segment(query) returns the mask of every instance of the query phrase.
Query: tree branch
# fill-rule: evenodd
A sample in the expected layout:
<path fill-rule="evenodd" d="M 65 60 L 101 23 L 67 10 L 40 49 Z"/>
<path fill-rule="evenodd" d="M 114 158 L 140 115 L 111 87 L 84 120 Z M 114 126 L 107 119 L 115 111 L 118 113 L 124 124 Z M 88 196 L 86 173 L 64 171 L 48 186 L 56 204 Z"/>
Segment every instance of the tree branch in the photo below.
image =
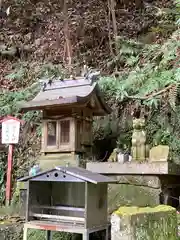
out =
<path fill-rule="evenodd" d="M 151 95 L 143 97 L 129 96 L 127 97 L 130 99 L 145 100 L 147 100 L 152 99 L 152 98 L 162 94 L 171 89 L 174 85 L 175 84 L 170 84 L 170 85 L 163 89 L 157 92 L 151 94 Z"/>
<path fill-rule="evenodd" d="M 107 4 L 109 5 L 112 17 L 112 21 L 113 27 L 114 36 L 116 47 L 116 56 L 118 53 L 117 42 L 116 42 L 118 34 L 117 33 L 117 24 L 115 12 L 115 1 L 113 0 L 108 0 L 111 1 Z"/>
<path fill-rule="evenodd" d="M 68 12 L 66 0 L 64 0 L 64 10 L 63 8 L 64 14 L 64 34 L 65 38 L 64 55 L 64 60 L 68 59 L 68 67 L 70 72 L 71 72 L 72 62 L 72 47 L 71 43 L 69 30 L 68 19 Z"/>
<path fill-rule="evenodd" d="M 109 44 L 110 52 L 113 58 L 114 56 L 114 55 L 112 47 L 111 33 L 110 24 L 111 16 L 111 12 L 110 1 L 108 0 L 108 17 L 107 17 L 105 12 L 105 16 L 108 28 L 108 32 Z"/>

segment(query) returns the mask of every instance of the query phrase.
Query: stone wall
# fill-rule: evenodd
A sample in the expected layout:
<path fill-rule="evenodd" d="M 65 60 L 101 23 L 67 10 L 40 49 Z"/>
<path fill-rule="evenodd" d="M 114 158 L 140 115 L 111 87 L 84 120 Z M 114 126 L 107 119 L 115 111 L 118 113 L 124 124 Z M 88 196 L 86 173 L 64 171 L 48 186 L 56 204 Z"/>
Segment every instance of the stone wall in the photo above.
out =
<path fill-rule="evenodd" d="M 145 240 L 143 239 L 150 240 L 177 240 L 177 218 L 176 211 L 173 207 L 162 205 L 158 206 L 153 208 L 147 207 L 143 208 L 133 207 L 121 207 L 111 215 L 111 240 Z"/>

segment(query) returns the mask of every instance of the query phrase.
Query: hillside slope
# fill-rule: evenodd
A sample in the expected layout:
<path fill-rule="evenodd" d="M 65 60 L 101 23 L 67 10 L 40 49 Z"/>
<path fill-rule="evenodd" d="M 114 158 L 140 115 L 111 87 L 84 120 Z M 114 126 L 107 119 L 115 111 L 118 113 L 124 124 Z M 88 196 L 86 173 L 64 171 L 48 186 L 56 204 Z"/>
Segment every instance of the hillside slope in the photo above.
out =
<path fill-rule="evenodd" d="M 0 54 L 1 58 L 0 67 L 0 81 L 1 87 L 11 90 L 19 88 L 23 88 L 28 85 L 38 76 L 46 73 L 51 67 L 55 72 L 62 71 L 61 67 L 65 67 L 67 58 L 65 50 L 65 37 L 64 29 L 66 12 L 63 4 L 56 0 L 44 1 L 32 1 L 34 0 L 24 1 L 13 0 L 2 3 L 4 9 L 11 5 L 9 17 L 1 22 L 0 35 Z M 71 1 L 67 1 L 67 12 L 69 28 L 69 33 L 72 46 L 72 61 L 75 66 L 82 65 L 85 60 L 90 65 L 94 67 L 98 67 L 105 72 L 112 72 L 115 65 L 107 64 L 114 58 L 113 27 L 110 10 L 108 6 L 108 2 L 92 0 L 88 2 L 82 0 L 77 3 Z M 161 36 L 167 36 L 173 31 L 173 15 L 168 13 L 162 14 L 160 9 L 164 8 L 168 9 L 173 7 L 172 1 L 150 1 L 150 3 L 144 1 L 137 9 L 133 4 L 133 0 L 129 6 L 126 5 L 126 0 L 117 3 L 115 7 L 116 15 L 117 34 L 128 39 L 139 39 L 144 42 L 162 41 Z M 6 76 L 10 73 L 15 73 L 17 69 L 22 71 L 18 71 L 18 78 L 23 78 L 23 81 L 17 81 Z M 48 63 L 48 66 L 41 66 Z M 78 68 L 75 69 L 79 72 Z"/>

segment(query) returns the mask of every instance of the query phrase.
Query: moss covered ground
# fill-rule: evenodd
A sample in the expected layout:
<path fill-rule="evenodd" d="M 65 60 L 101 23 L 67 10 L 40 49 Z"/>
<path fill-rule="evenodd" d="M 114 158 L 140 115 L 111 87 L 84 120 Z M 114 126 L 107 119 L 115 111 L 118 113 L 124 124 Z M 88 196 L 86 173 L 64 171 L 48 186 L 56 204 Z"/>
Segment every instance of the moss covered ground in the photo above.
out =
<path fill-rule="evenodd" d="M 171 211 L 175 212 L 175 209 L 173 207 L 166 205 L 158 205 L 158 206 L 151 208 L 153 207 L 140 207 L 134 206 L 128 207 L 124 206 L 119 208 L 115 211 L 116 214 L 120 216 L 127 216 L 125 215 L 129 216 L 133 215 L 146 213 L 149 214 L 147 213 L 152 213 L 156 214 L 158 212 L 167 212 L 167 213 Z"/>

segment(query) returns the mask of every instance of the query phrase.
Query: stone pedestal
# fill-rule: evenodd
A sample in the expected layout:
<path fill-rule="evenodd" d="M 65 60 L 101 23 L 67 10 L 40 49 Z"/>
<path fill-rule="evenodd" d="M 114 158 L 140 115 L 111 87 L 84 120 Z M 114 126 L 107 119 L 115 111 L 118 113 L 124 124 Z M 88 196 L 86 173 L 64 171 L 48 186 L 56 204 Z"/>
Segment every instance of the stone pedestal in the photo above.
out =
<path fill-rule="evenodd" d="M 79 166 L 80 164 L 79 155 L 72 153 L 73 154 L 69 153 L 50 153 L 52 154 L 40 155 L 42 156 L 38 159 L 38 163 L 39 165 L 41 170 L 44 171 L 51 169 L 54 167 L 59 166 L 67 166 L 65 165 L 74 166 Z"/>
<path fill-rule="evenodd" d="M 162 205 L 152 208 L 148 207 L 144 208 L 132 207 L 122 207 L 113 213 L 111 217 L 111 240 L 139 240 L 143 239 L 156 240 L 164 240 L 177 239 L 177 220 L 176 211 L 173 207 Z"/>

